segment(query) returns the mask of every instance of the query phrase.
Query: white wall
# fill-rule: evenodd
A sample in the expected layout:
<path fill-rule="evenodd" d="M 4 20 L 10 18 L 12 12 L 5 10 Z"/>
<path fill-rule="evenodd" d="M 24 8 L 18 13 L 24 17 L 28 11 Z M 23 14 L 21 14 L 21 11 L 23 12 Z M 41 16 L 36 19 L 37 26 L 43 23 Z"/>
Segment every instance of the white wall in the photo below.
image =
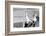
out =
<path fill-rule="evenodd" d="M 5 36 L 5 0 L 0 0 L 0 36 Z M 28 35 L 16 35 L 16 36 L 46 36 L 46 33 L 43 33 L 43 34 L 28 34 Z M 25 0 L 25 1 L 28 1 L 28 2 L 45 2 L 46 3 L 46 0 Z M 45 18 L 46 18 L 46 4 L 45 4 Z M 24 0 L 19 0 L 19 1 L 24 1 Z M 45 27 L 46 27 L 46 23 L 45 23 Z M 46 29 L 45 29 L 45 32 L 46 32 Z M 17 1 L 18 1 L 18 0 Z M 45 19 L 46 20 L 46 19 Z"/>

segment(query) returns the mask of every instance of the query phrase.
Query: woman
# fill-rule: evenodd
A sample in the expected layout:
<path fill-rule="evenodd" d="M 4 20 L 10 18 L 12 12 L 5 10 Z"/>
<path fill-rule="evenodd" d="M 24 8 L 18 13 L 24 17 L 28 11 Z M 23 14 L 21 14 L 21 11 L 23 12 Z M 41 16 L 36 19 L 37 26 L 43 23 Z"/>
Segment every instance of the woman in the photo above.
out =
<path fill-rule="evenodd" d="M 26 18 L 25 27 L 35 27 L 35 22 L 36 24 L 37 18 L 36 19 L 37 15 L 36 13 L 31 20 L 29 18 L 26 12 Z"/>

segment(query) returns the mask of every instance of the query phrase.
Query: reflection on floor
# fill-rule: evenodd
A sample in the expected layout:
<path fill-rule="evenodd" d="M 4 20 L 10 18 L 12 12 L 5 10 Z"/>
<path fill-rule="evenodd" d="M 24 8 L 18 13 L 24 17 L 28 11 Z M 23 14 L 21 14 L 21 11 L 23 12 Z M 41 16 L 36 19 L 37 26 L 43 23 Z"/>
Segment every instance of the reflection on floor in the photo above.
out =
<path fill-rule="evenodd" d="M 23 22 L 18 22 L 13 24 L 15 25 L 12 27 L 23 27 Z"/>

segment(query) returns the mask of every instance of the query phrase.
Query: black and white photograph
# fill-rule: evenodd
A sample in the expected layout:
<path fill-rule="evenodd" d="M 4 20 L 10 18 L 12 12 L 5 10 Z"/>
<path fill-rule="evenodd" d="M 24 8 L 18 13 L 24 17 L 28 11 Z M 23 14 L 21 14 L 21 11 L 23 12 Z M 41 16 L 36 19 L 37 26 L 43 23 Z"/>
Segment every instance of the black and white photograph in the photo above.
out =
<path fill-rule="evenodd" d="M 39 27 L 39 9 L 37 8 L 13 8 L 13 27 L 20 28 L 33 27 Z"/>

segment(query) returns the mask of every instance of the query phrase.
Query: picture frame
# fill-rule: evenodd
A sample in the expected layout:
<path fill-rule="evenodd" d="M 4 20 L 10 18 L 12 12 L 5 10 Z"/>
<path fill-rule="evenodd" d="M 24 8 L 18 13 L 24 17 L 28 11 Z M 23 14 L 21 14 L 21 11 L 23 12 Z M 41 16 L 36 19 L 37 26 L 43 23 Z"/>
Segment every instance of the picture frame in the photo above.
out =
<path fill-rule="evenodd" d="M 45 32 L 45 3 L 34 3 L 35 2 L 5 1 L 5 35 L 8 36 L 8 35 L 19 35 L 20 34 L 21 35 L 21 34 L 37 34 L 37 33 L 44 33 Z M 25 17 L 25 12 L 22 12 L 22 11 L 26 11 L 27 12 L 26 15 L 27 15 L 27 13 L 29 13 L 28 15 L 29 15 L 30 18 L 30 15 L 29 14 L 34 14 L 34 13 L 30 13 L 32 11 L 33 12 L 35 11 L 36 14 L 38 14 L 40 18 L 39 18 L 40 20 L 39 21 L 40 23 L 39 27 L 36 27 L 33 25 L 33 27 L 30 26 L 30 27 L 29 26 L 26 26 L 26 28 L 25 27 L 24 28 L 17 28 L 20 27 L 20 26 L 19 26 L 15 24 L 15 27 L 13 28 L 14 25 L 12 25 L 14 23 L 14 20 L 15 20 L 15 22 L 20 22 L 20 19 L 18 19 L 16 17 L 20 18 L 21 16 L 22 15 L 23 18 L 22 19 Z M 15 14 L 16 16 L 15 17 L 16 19 L 14 19 L 14 11 L 15 11 Z M 20 14 L 19 12 L 22 12 L 21 15 Z M 23 25 L 21 25 L 21 27 L 23 27 Z M 25 19 L 23 21 L 25 21 Z M 21 10 L 23 10 L 21 11 Z M 25 24 L 25 22 L 24 23 Z M 29 12 L 30 11 L 30 12 Z M 17 12 L 18 12 L 18 13 Z M 42 14 L 41 14 L 42 13 Z M 22 14 L 23 14 L 23 15 Z M 20 15 L 20 16 L 19 16 Z M 21 20 L 22 21 L 22 20 Z M 22 24 L 22 23 L 21 23 Z M 30 28 L 31 27 L 31 28 Z"/>

